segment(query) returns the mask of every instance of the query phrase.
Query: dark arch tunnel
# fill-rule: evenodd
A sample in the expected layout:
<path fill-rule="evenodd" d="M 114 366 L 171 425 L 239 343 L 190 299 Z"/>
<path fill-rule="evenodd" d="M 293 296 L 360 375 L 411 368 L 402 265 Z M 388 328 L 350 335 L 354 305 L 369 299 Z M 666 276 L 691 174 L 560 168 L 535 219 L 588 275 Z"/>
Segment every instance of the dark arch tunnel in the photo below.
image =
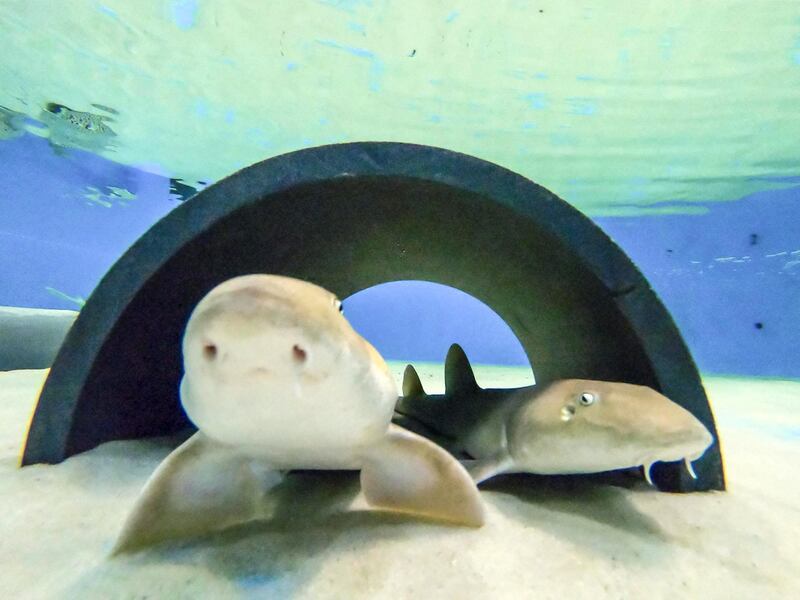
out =
<path fill-rule="evenodd" d="M 592 221 L 540 186 L 497 165 L 446 150 L 409 144 L 365 142 L 312 148 L 260 162 L 209 187 L 159 221 L 116 262 L 92 294 L 63 343 L 40 396 L 23 455 L 23 464 L 57 462 L 109 440 L 164 435 L 187 426 L 177 395 L 182 330 L 194 305 L 216 284 L 233 276 L 255 272 L 279 273 L 310 280 L 344 297 L 374 285 L 400 279 L 428 280 L 456 287 L 485 302 L 505 320 L 535 363 L 537 383 L 568 377 L 624 381 L 652 386 L 692 411 L 716 435 L 713 417 L 692 358 L 666 309 L 624 253 Z M 653 474 L 660 488 L 672 490 L 725 488 L 718 442 L 696 464 L 697 482 L 676 465 L 661 465 Z"/>

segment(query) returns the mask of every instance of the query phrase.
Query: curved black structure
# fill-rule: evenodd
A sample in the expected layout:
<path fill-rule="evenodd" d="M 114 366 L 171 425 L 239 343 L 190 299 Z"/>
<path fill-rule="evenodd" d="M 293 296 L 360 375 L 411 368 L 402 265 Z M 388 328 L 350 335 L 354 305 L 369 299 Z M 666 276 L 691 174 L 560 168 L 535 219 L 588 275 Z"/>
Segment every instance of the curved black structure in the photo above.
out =
<path fill-rule="evenodd" d="M 253 272 L 279 273 L 313 281 L 344 297 L 379 283 L 405 279 L 429 280 L 456 287 L 484 301 L 503 317 L 525 347 L 539 382 L 568 377 L 625 381 L 653 386 L 693 412 L 716 435 L 713 417 L 692 359 L 673 321 L 648 284 L 624 253 L 590 220 L 544 188 L 497 165 L 446 150 L 408 144 L 367 142 L 311 148 L 263 161 L 210 186 L 158 222 L 119 259 L 92 294 L 66 338 L 40 396 L 22 463 L 57 462 L 109 440 L 166 434 L 188 425 L 178 401 L 181 333 L 194 305 L 215 285 L 230 277 Z M 653 473 L 662 490 L 724 489 L 720 450 L 716 443 L 695 466 L 700 479 L 693 481 L 678 465 L 663 465 Z"/>

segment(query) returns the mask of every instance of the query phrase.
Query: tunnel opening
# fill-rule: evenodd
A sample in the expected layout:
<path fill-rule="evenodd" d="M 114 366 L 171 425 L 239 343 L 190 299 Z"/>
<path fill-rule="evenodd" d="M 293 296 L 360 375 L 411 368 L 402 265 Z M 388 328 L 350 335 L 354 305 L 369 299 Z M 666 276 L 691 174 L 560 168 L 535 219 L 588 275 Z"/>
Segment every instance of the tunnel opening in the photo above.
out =
<path fill-rule="evenodd" d="M 444 360 L 451 343 L 458 343 L 465 351 L 473 368 L 478 384 L 486 388 L 509 388 L 533 385 L 535 381 L 533 366 L 522 344 L 509 325 L 490 306 L 467 293 L 450 286 L 428 281 L 406 280 L 385 283 L 362 290 L 344 299 L 344 314 L 356 330 L 372 344 L 387 361 L 400 387 L 405 366 L 411 363 L 418 372 L 427 391 L 440 394 L 444 389 Z"/>

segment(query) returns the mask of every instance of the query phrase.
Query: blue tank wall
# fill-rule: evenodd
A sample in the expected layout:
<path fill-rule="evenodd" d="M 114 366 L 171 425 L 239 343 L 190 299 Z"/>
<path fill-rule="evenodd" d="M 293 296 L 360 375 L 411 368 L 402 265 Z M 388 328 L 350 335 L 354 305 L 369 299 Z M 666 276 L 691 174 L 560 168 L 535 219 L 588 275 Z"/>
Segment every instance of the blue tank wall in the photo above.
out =
<path fill-rule="evenodd" d="M 800 377 L 800 219 L 800 177 L 783 181 L 783 189 L 761 192 L 731 202 L 709 203 L 704 214 L 595 218 L 596 222 L 621 245 L 643 271 L 674 316 L 703 372 Z M 120 165 L 84 151 L 70 150 L 65 154 L 54 151 L 43 138 L 27 135 L 0 142 L 0 305 L 76 309 L 119 255 L 153 223 L 180 203 L 174 182 L 164 177 Z M 390 295 L 383 289 L 346 302 L 349 317 L 388 358 L 440 361 L 452 337 L 458 336 L 476 362 L 518 364 L 525 359 L 503 322 L 458 291 L 415 285 Z M 427 315 L 420 316 L 422 296 L 436 305 Z"/>

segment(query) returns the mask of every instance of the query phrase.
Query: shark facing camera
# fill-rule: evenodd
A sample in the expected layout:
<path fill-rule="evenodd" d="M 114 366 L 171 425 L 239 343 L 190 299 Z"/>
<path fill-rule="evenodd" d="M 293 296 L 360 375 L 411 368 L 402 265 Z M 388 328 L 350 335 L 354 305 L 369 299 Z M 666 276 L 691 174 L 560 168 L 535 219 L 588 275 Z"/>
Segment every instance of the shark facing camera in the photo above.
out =
<path fill-rule="evenodd" d="M 443 449 L 423 437 L 390 423 L 398 394 L 393 377 L 379 352 L 353 330 L 340 311 L 341 303 L 333 294 L 311 283 L 276 275 L 249 275 L 226 281 L 209 292 L 192 311 L 183 340 L 184 375 L 180 385 L 180 401 L 198 431 L 164 460 L 146 483 L 115 545 L 114 553 L 128 552 L 161 541 L 195 536 L 265 517 L 264 500 L 272 484 L 290 469 L 359 470 L 363 495 L 369 506 L 474 528 L 484 523 L 484 508 L 477 489 L 465 468 Z"/>
<path fill-rule="evenodd" d="M 197 431 L 158 466 L 144 487 L 124 525 L 113 552 L 128 552 L 168 540 L 193 537 L 266 517 L 265 499 L 287 470 L 359 470 L 363 498 L 370 507 L 458 525 L 480 527 L 485 521 L 485 508 L 476 485 L 500 473 L 570 474 L 599 472 L 643 465 L 647 480 L 653 462 L 685 460 L 687 468 L 708 449 L 714 438 L 691 413 L 652 389 L 630 384 L 583 380 L 559 380 L 548 385 L 508 390 L 480 389 L 462 348 L 452 345 L 445 363 L 446 394 L 427 396 L 413 367 L 407 366 L 401 398 L 384 359 L 343 317 L 340 300 L 323 288 L 301 280 L 275 275 L 249 275 L 233 278 L 215 287 L 197 304 L 186 325 L 182 343 L 184 373 L 180 385 L 180 402 Z M 393 416 L 423 425 L 428 438 L 392 422 Z M 460 462 L 454 455 L 461 453 L 472 458 Z M 435 442 L 447 439 L 447 449 Z"/>

